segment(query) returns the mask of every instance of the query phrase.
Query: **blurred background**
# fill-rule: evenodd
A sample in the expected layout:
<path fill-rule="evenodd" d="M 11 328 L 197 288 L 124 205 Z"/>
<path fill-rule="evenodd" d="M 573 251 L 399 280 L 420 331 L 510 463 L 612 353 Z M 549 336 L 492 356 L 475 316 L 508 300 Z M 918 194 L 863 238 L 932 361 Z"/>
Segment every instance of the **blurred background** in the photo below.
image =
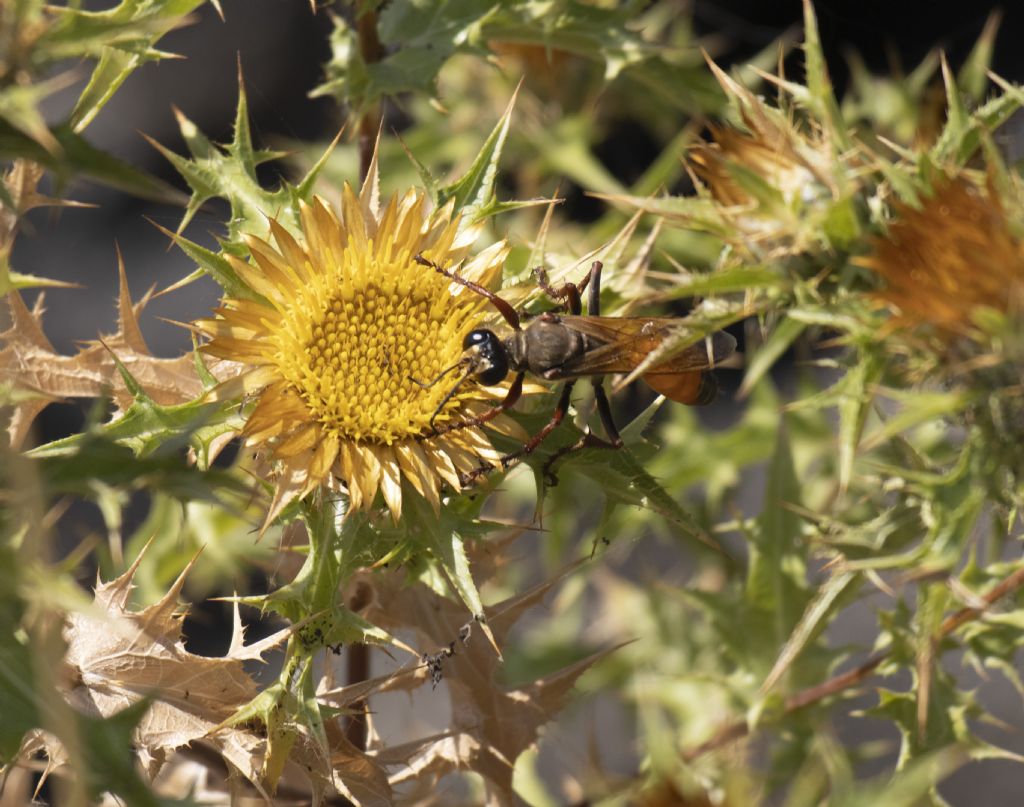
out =
<path fill-rule="evenodd" d="M 144 133 L 176 153 L 186 152 L 173 111 L 176 107 L 215 142 L 230 142 L 237 98 L 236 61 L 244 76 L 256 144 L 289 151 L 309 142 L 330 140 L 346 122 L 333 101 L 308 95 L 324 78 L 321 71 L 330 54 L 331 21 L 325 12 L 314 14 L 305 0 L 222 0 L 223 21 L 208 4 L 200 8 L 193 25 L 168 34 L 160 46 L 185 58 L 149 64 L 135 73 L 85 133 L 90 142 L 183 191 L 185 187 L 169 163 L 142 137 Z M 20 271 L 82 284 L 83 290 L 47 292 L 46 332 L 60 352 L 73 352 L 76 342 L 116 329 L 117 245 L 123 254 L 133 299 L 153 288 L 162 289 L 192 272 L 194 266 L 152 223 L 174 230 L 182 217 L 180 207 L 138 200 L 94 185 L 77 184 L 65 195 L 94 207 L 34 211 L 16 245 L 11 264 Z M 851 82 L 851 64 L 860 61 L 873 74 L 894 76 L 913 70 L 936 46 L 944 49 L 954 67 L 963 61 L 999 4 L 819 0 L 815 5 L 831 73 L 840 99 Z M 799 0 L 699 0 L 678 5 L 678 14 L 692 20 L 692 45 L 703 45 L 723 67 L 747 61 L 798 34 L 802 11 Z M 589 151 L 608 175 L 629 187 L 693 118 L 667 105 L 658 120 L 631 116 L 615 84 L 588 98 L 588 108 L 574 110 L 595 122 Z M 143 330 L 155 355 L 175 356 L 191 348 L 187 332 L 163 320 L 188 321 L 205 315 L 218 303 L 218 287 L 202 280 L 182 291 L 153 300 L 143 318 Z M 1021 804 L 1022 768 L 1001 761 L 968 765 L 946 782 L 941 791 L 952 804 L 1001 807 Z M 1011 82 L 1024 82 L 1024 3 L 1003 6 L 993 70 Z M 1024 754 L 1023 721 L 1019 697 L 1000 677 L 982 685 L 978 696 L 1017 729 L 1000 733 L 1000 742 Z M 559 221 L 582 224 L 596 221 L 607 211 L 603 203 L 584 194 L 591 189 L 569 175 L 557 183 L 566 204 L 558 211 Z M 601 714 L 609 705 L 598 702 L 549 734 L 550 768 L 558 771 L 557 748 L 581 748 L 578 739 L 560 744 L 550 738 L 586 736 L 620 715 Z M 37 441 L 46 442 L 80 430 L 88 407 L 71 402 L 49 407 L 37 421 Z M 743 406 L 733 399 L 737 377 L 722 371 L 723 393 L 717 406 L 701 416 L 709 428 L 737 421 Z M 227 215 L 227 206 L 214 201 L 196 216 L 186 235 L 211 247 Z M 869 600 L 839 623 L 846 642 L 870 642 L 875 628 Z M 218 608 L 198 609 L 192 639 L 199 652 L 223 648 L 216 626 Z M 78 92 L 72 88 L 50 99 L 49 115 L 54 122 L 65 117 Z M 357 181 L 349 149 L 327 174 Z M 101 529 L 102 522 L 93 508 L 82 507 L 81 533 Z M 859 721 L 839 729 L 861 740 L 871 737 L 873 723 Z M 759 471 L 745 480 L 754 504 L 740 505 L 753 512 L 763 482 Z M 145 518 L 147 504 L 141 500 L 126 518 L 126 535 Z M 299 173 L 285 161 L 261 167 L 268 185 L 279 172 Z M 414 110 L 390 109 L 387 122 L 399 129 L 407 123 Z M 1006 154 L 1021 155 L 1012 125 L 1004 129 Z M 528 181 L 512 163 L 507 181 L 518 188 Z M 786 56 L 786 71 L 801 75 L 799 53 Z M 615 763 L 616 742 L 603 742 L 601 751 Z M 618 761 L 624 773 L 634 761 L 625 752 Z M 866 773 L 882 768 L 883 759 L 865 765 Z M 778 380 L 785 388 L 787 367 L 784 362 Z M 473 70 L 491 70 L 478 60 Z M 656 555 L 643 562 L 657 566 Z"/>

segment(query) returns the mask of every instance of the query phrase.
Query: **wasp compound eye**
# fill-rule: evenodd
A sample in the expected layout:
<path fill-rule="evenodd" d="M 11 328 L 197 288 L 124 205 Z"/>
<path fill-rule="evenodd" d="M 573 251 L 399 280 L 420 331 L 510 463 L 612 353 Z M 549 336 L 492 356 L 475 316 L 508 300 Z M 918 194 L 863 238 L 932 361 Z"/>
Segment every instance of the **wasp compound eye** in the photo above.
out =
<path fill-rule="evenodd" d="M 485 329 L 475 329 L 467 334 L 463 341 L 463 348 L 464 350 L 483 345 L 490 342 L 496 341 L 496 337 L 494 333 Z"/>
<path fill-rule="evenodd" d="M 474 329 L 463 340 L 463 349 L 475 353 L 477 369 L 476 373 L 478 381 L 487 387 L 496 384 L 505 378 L 509 371 L 509 360 L 504 345 L 492 331 L 485 329 Z"/>

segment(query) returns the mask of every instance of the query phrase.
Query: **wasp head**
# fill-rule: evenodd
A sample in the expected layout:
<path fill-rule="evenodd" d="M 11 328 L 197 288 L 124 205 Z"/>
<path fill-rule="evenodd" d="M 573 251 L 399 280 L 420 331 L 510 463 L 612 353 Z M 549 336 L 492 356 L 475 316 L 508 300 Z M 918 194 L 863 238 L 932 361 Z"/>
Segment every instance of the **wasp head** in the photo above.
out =
<path fill-rule="evenodd" d="M 479 382 L 487 387 L 501 382 L 507 375 L 509 371 L 509 361 L 507 352 L 503 344 L 493 332 L 487 329 L 476 329 L 467 334 L 463 341 L 463 349 L 471 367 Z"/>

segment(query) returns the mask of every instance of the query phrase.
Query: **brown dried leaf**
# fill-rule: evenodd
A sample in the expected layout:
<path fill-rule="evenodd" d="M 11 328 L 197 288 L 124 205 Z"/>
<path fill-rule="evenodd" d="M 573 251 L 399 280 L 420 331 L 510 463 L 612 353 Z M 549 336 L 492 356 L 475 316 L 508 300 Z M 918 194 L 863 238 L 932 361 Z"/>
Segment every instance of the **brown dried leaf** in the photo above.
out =
<path fill-rule="evenodd" d="M 115 364 L 115 356 L 156 403 L 167 406 L 196 400 L 204 391 L 190 353 L 174 359 L 153 357 L 145 343 L 138 322 L 138 315 L 151 297 L 151 291 L 135 304 L 130 299 L 124 267 L 119 255 L 119 320 L 117 333 L 87 342 L 74 356 L 59 355 L 43 332 L 44 296 L 40 294 L 32 310 L 28 309 L 18 292 L 10 292 L 6 297 L 12 325 L 0 337 L 0 386 L 7 384 L 17 392 L 12 407 L 13 413 L 8 428 L 12 446 L 20 446 L 34 418 L 48 403 L 68 397 L 92 398 L 111 394 L 118 409 L 125 410 L 133 401 Z M 229 377 L 237 372 L 236 364 L 220 361 L 214 371 Z"/>
<path fill-rule="evenodd" d="M 535 742 L 539 728 L 562 707 L 575 681 L 590 666 L 610 651 L 603 651 L 519 689 L 506 690 L 496 682 L 501 661 L 470 616 L 462 604 L 445 599 L 423 584 L 408 585 L 400 572 L 363 575 L 355 584 L 374 588 L 371 607 L 362 615 L 388 630 L 416 630 L 428 652 L 441 651 L 440 666 L 452 700 L 452 717 L 445 733 L 401 747 L 402 755 L 394 748 L 380 750 L 377 760 L 383 764 L 403 766 L 391 779 L 392 785 L 411 780 L 430 780 L 456 770 L 471 769 L 487 779 L 493 804 L 512 803 L 512 769 L 519 754 Z M 487 624 L 499 646 L 520 616 L 544 597 L 560 580 L 578 567 L 575 563 L 557 576 L 524 593 L 486 609 Z M 320 694 L 321 702 L 340 707 L 371 690 L 411 689 L 424 683 L 427 675 L 422 667 L 415 671 L 403 670 L 373 680 L 366 689 L 343 688 Z M 460 637 L 468 626 L 469 634 L 464 642 Z"/>
<path fill-rule="evenodd" d="M 137 727 L 135 739 L 141 759 L 154 774 L 172 750 L 204 738 L 213 745 L 252 782 L 258 781 L 264 739 L 246 730 L 218 727 L 257 693 L 256 684 L 243 669 L 243 661 L 255 659 L 290 636 L 290 627 L 251 645 L 245 645 L 242 626 L 236 610 L 234 634 L 228 654 L 223 657 L 201 657 L 186 651 L 181 639 L 182 614 L 176 603 L 193 560 L 162 599 L 138 611 L 129 610 L 132 581 L 142 556 L 117 579 L 97 586 L 92 610 L 69 614 L 64 632 L 67 649 L 65 660 L 68 684 L 66 698 L 76 709 L 93 716 L 108 717 L 145 698 L 152 698 L 152 705 Z"/>
<path fill-rule="evenodd" d="M 24 214 L 35 208 L 47 206 L 76 207 L 85 207 L 92 206 L 77 202 L 48 197 L 37 192 L 37 186 L 45 172 L 43 166 L 28 160 L 20 159 L 14 161 L 2 180 L 13 206 L 0 205 L 0 252 L 9 252 L 17 233 L 19 221 Z"/>

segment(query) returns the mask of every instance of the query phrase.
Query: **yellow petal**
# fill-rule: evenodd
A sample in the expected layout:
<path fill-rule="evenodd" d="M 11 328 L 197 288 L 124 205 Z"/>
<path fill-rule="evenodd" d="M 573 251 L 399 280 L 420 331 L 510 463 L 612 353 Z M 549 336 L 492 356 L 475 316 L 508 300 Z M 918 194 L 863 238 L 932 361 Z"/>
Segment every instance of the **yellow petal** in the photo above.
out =
<path fill-rule="evenodd" d="M 323 479 L 329 476 L 332 467 L 339 454 L 339 439 L 336 435 L 328 433 L 321 436 L 320 442 L 317 446 L 310 464 L 310 476 Z"/>
<path fill-rule="evenodd" d="M 431 467 L 438 476 L 445 481 L 457 492 L 461 489 L 458 472 L 451 459 L 444 450 L 429 444 L 425 444 L 421 446 Z"/>
<path fill-rule="evenodd" d="M 287 438 L 277 444 L 274 449 L 274 456 L 281 458 L 293 457 L 303 452 L 309 451 L 317 443 L 319 435 L 319 427 L 311 423 L 301 425 L 289 434 Z"/>
<path fill-rule="evenodd" d="M 421 447 L 415 441 L 394 446 L 394 452 L 398 460 L 400 469 L 404 477 L 409 480 L 412 485 L 430 504 L 436 515 L 439 511 L 440 501 L 438 486 L 438 477 L 432 470 Z"/>
<path fill-rule="evenodd" d="M 351 464 L 348 469 L 350 474 L 356 481 L 363 495 L 365 506 L 371 506 L 381 480 L 381 468 L 379 460 L 371 447 L 353 443 L 350 444 Z"/>
<path fill-rule="evenodd" d="M 378 459 L 380 470 L 380 490 L 396 524 L 401 515 L 402 498 L 401 487 L 401 478 L 398 463 L 390 447 L 371 447 Z"/>

